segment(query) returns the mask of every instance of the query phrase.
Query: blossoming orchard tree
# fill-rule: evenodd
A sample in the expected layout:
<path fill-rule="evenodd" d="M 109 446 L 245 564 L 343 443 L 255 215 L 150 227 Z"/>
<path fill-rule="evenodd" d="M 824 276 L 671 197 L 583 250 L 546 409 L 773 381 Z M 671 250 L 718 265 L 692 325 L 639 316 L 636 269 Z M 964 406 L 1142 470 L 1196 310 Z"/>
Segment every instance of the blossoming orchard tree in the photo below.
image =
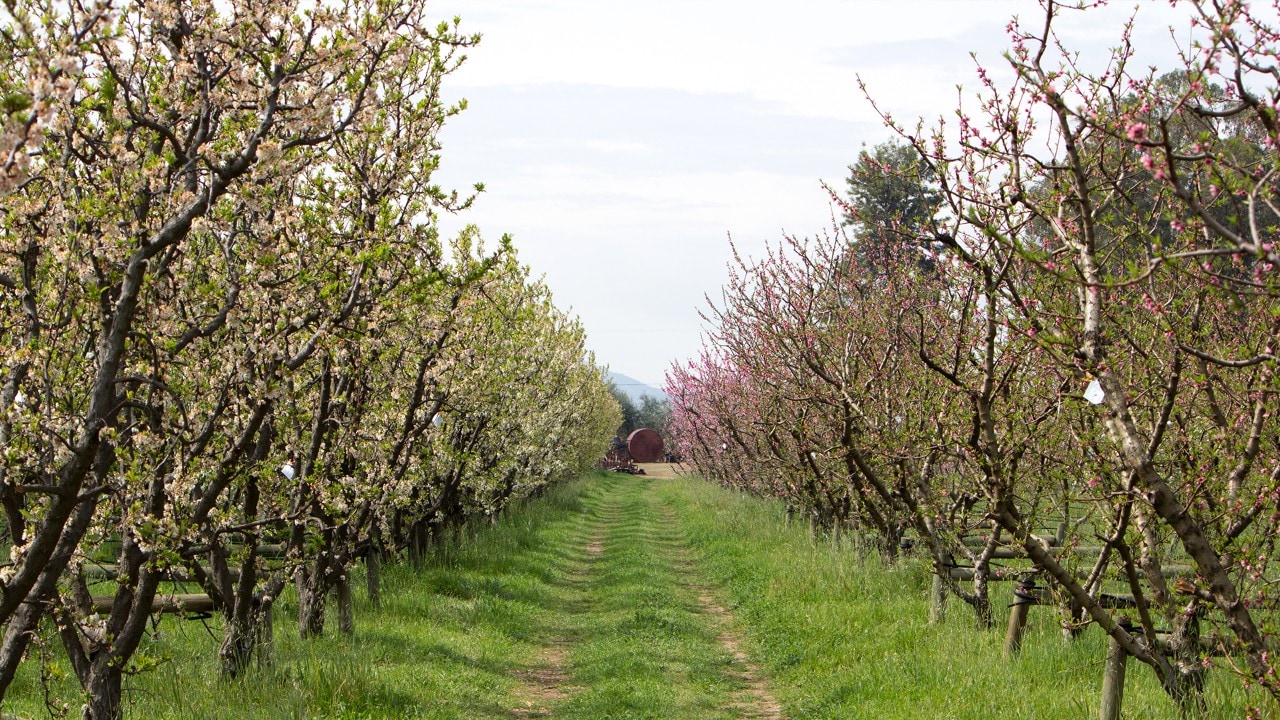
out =
<path fill-rule="evenodd" d="M 1208 654 L 1235 658 L 1221 663 L 1280 698 L 1272 636 L 1278 620 L 1272 547 L 1280 524 L 1280 448 L 1275 441 L 1277 308 L 1276 116 L 1279 103 L 1277 31 L 1241 2 L 1190 2 L 1195 38 L 1173 69 L 1133 71 L 1127 30 L 1107 63 L 1087 69 L 1053 32 L 1064 5 L 1046 1 L 1042 23 L 1010 23 L 1012 82 L 1001 86 L 980 66 L 977 94 L 958 109 L 955 121 L 930 128 L 887 122 L 916 152 L 937 182 L 938 213 L 903 239 L 905 224 L 889 221 L 882 230 L 933 256 L 872 273 L 794 243 L 791 258 L 760 263 L 828 263 L 831 277 L 843 277 L 845 302 L 865 307 L 856 317 L 814 315 L 815 274 L 759 270 L 760 282 L 731 284 L 703 363 L 671 371 L 669 383 L 685 448 L 708 475 L 791 496 L 795 488 L 829 476 L 858 496 L 892 497 L 937 554 L 955 532 L 982 531 L 987 542 L 975 556 L 975 579 L 998 537 L 1020 546 L 1063 600 L 1069 624 L 1094 621 L 1130 655 L 1150 666 L 1166 691 L 1181 703 L 1198 704 Z M 747 455 L 790 435 L 773 454 L 793 458 L 779 479 L 723 455 L 732 444 Z M 850 435 L 805 435 L 819 417 L 851 407 Z M 836 476 L 820 459 L 854 446 L 868 466 Z M 915 483 L 884 494 L 869 479 L 908 467 Z M 1127 585 L 1133 610 L 1110 609 L 1102 596 L 1106 582 Z M 822 343 L 822 323 L 835 322 L 852 335 L 843 346 Z M 853 370 L 861 346 L 880 363 L 861 376 Z M 1089 555 L 1050 549 L 1053 530 L 1067 547 L 1097 546 Z M 854 381 L 831 384 L 837 395 L 815 391 L 836 369 Z M 768 359 L 743 357 L 746 346 Z M 859 285 L 881 291 L 856 296 Z"/>
<path fill-rule="evenodd" d="M 1053 404 L 1047 401 L 1030 420 L 992 411 L 1035 389 L 1019 341 L 1002 332 L 999 313 L 989 312 L 988 278 L 978 267 L 959 262 L 923 270 L 913 243 L 902 246 L 904 252 L 878 251 L 874 261 L 863 262 L 837 231 L 811 240 L 786 239 L 754 265 L 740 261 L 724 294 L 724 306 L 713 311 L 715 354 L 703 357 L 702 364 L 673 370 L 672 383 L 682 437 L 692 445 L 691 458 L 704 472 L 733 484 L 784 498 L 838 536 L 844 524 L 871 535 L 883 557 L 895 557 L 905 531 L 912 528 L 937 560 L 939 573 L 974 610 L 983 626 L 992 623 L 987 584 L 992 556 L 1002 540 L 997 524 L 971 511 L 986 486 L 1043 497 L 1043 482 L 1019 482 L 1020 460 Z M 961 557 L 973 568 L 972 590 L 961 590 L 946 572 Z M 1009 448 L 990 441 L 989 435 L 1008 432 L 1016 437 Z M 975 549 L 963 542 L 965 535 L 981 532 L 984 543 Z M 980 483 L 972 480 L 998 474 L 1001 479 Z"/>
<path fill-rule="evenodd" d="M 8 193 L 27 179 L 33 147 L 40 145 L 44 128 L 58 104 L 72 95 L 81 67 L 80 46 L 99 37 L 110 15 L 108 5 L 103 3 L 87 9 L 77 15 L 75 24 L 64 24 L 52 33 L 42 25 L 43 12 L 47 9 L 42 3 L 5 3 L 0 15 L 5 20 L 6 40 L 0 47 L 0 88 L 5 89 L 0 99 L 0 197 Z"/>
<path fill-rule="evenodd" d="M 1276 620 L 1266 572 L 1275 523 L 1278 458 L 1265 439 L 1275 405 L 1270 349 L 1275 337 L 1272 261 L 1266 246 L 1276 230 L 1270 205 L 1276 84 L 1262 69 L 1275 56 L 1274 35 L 1238 3 L 1196 5 L 1201 43 L 1187 49 L 1180 92 L 1172 95 L 1155 74 L 1131 75 L 1127 39 L 1103 70 L 1091 75 L 1058 50 L 1052 27 L 1059 6 L 1049 4 L 1043 25 L 1027 31 L 1013 24 L 1010 61 L 1019 79 L 1003 90 L 986 80 L 976 113 L 961 110 L 957 137 L 913 138 L 938 169 L 954 221 L 938 234 L 962 259 L 977 252 L 996 253 L 1023 270 L 1008 273 L 994 289 L 1006 305 L 1010 336 L 1034 339 L 1033 360 L 1043 375 L 1055 377 L 1096 405 L 1079 403 L 1078 441 L 1044 453 L 1098 472 L 1077 482 L 1072 492 L 1099 516 L 1092 530 L 1105 542 L 1093 565 L 1073 570 L 1044 549 L 1014 496 L 994 500 L 992 513 L 1068 596 L 1132 655 L 1149 664 L 1173 698 L 1196 698 L 1201 679 L 1201 617 L 1224 631 L 1212 640 L 1222 651 L 1242 655 L 1250 678 L 1280 695 L 1262 626 Z M 1135 597 L 1140 624 L 1131 631 L 1099 603 L 1098 580 L 1109 561 L 1119 566 Z M 1170 586 L 1161 571 L 1179 557 L 1192 563 L 1195 573 Z M 1173 538 L 1181 550 L 1172 558 L 1162 548 Z M 1173 631 L 1167 638 L 1157 633 L 1157 620 Z"/>
<path fill-rule="evenodd" d="M 309 277 L 287 273 L 300 248 L 318 255 L 342 245 L 296 234 L 306 223 L 287 199 L 300 170 L 328 156 L 341 134 L 373 124 L 387 107 L 414 101 L 396 92 L 401 78 L 443 76 L 453 65 L 439 50 L 472 42 L 449 27 L 430 24 L 420 3 L 320 5 L 305 11 L 267 4 L 131 4 L 95 21 L 102 9 L 51 3 L 42 33 L 29 39 L 58 45 L 90 23 L 100 30 L 77 46 L 78 65 L 66 91 L 51 96 L 30 178 L 6 199 L 5 275 L 14 279 L 6 300 L 6 477 L 2 492 L 14 548 L 0 609 L 7 631 L 0 655 L 0 689 L 6 684 L 76 547 L 104 502 L 122 540 L 119 589 L 106 619 L 89 625 L 64 615 L 63 630 L 74 667 L 92 698 L 85 716 L 115 716 L 124 661 L 137 645 L 165 567 L 177 558 L 164 556 L 180 528 L 169 505 L 197 495 L 196 520 L 234 480 L 250 449 L 270 450 L 260 433 L 284 373 L 306 361 L 335 318 L 324 310 L 270 316 L 273 302 Z M 221 394 L 187 398 L 183 381 L 229 366 L 250 389 L 224 384 Z M 250 322 L 240 343 L 221 344 L 231 316 Z M 214 477 L 187 474 L 208 453 L 219 459 Z M 226 444 L 224 418 L 243 417 L 241 435 Z M 210 359 L 230 364 L 200 368 Z"/>
<path fill-rule="evenodd" d="M 225 619 L 221 666 L 228 675 L 244 671 L 275 596 L 296 576 L 310 616 L 328 590 L 343 583 L 356 552 L 389 530 L 405 485 L 418 486 L 434 457 L 437 410 L 472 387 L 513 382 L 469 369 L 456 359 L 466 352 L 518 358 L 529 341 L 555 374 L 542 383 L 522 374 L 495 411 L 534 425 L 515 463 L 503 492 L 490 492 L 491 478 L 463 465 L 455 480 L 489 510 L 564 473 L 586 469 L 582 459 L 602 450 L 616 411 L 573 323 L 552 311 L 544 288 L 528 284 L 507 244 L 486 257 L 467 234 L 445 249 L 431 228 L 435 212 L 462 210 L 470 199 L 442 191 L 429 180 L 439 161 L 438 130 L 460 107 L 442 104 L 439 87 L 477 38 L 460 34 L 458 22 L 435 24 L 420 0 L 359 0 L 340 3 L 162 3 L 7 5 L 0 40 L 5 123 L 0 155 L 7 155 L 0 239 L 0 411 L 0 498 L 12 551 L 0 574 L 0 698 L 44 617 L 53 614 L 72 668 L 86 690 L 85 718 L 118 716 L 123 674 L 145 635 L 155 600 L 168 576 L 186 571 L 199 581 Z M 114 547 L 113 596 L 90 598 L 83 568 Z M 501 347 L 486 307 L 496 302 L 530 319 Z M 561 415 L 545 412 L 556 379 L 563 398 L 582 403 Z M 271 540 L 284 547 L 285 560 L 268 562 L 259 549 Z M 526 412 L 502 402 L 544 401 Z"/>
<path fill-rule="evenodd" d="M 513 252 L 507 252 L 478 289 L 464 300 L 456 333 L 469 341 L 451 344 L 440 360 L 447 369 L 438 387 L 438 427 L 418 449 L 422 469 L 410 491 L 401 493 L 401 517 L 414 518 L 420 530 L 401 539 L 408 542 L 470 517 L 493 518 L 513 499 L 524 496 L 552 481 L 587 470 L 603 455 L 619 411 L 585 347 L 581 327 L 553 307 L 547 287 L 530 279 Z M 464 257 L 481 251 L 465 245 L 458 250 Z"/>

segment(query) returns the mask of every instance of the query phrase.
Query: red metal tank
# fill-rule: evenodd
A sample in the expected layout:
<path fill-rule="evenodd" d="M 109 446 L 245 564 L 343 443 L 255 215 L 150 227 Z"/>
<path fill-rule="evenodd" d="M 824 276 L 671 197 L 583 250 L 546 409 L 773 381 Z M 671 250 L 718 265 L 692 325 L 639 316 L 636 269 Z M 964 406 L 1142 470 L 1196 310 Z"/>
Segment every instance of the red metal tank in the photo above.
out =
<path fill-rule="evenodd" d="M 648 428 L 641 428 L 632 432 L 627 438 L 627 447 L 634 462 L 647 463 L 658 462 L 663 456 L 663 441 L 657 432 Z"/>

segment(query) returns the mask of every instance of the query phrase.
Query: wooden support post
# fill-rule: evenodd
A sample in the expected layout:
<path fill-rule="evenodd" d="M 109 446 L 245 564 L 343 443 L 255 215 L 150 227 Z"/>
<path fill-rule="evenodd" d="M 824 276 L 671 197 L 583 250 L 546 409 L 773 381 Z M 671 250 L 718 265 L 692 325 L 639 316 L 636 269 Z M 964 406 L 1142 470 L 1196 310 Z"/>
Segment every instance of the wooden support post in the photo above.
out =
<path fill-rule="evenodd" d="M 1011 609 L 1004 647 L 1004 658 L 1010 658 L 1019 654 L 1030 608 L 1037 602 L 1034 580 L 1028 579 L 1019 582 L 1014 592 L 1015 599 Z"/>
<path fill-rule="evenodd" d="M 381 608 L 380 592 L 381 551 L 376 542 L 370 542 L 365 558 L 367 591 L 370 604 L 375 610 Z"/>
<path fill-rule="evenodd" d="M 207 594 L 163 594 L 155 597 L 152 603 L 152 612 L 169 613 L 211 613 L 220 609 Z M 115 600 L 115 595 L 92 596 L 92 605 L 94 612 L 104 615 L 112 611 Z"/>
<path fill-rule="evenodd" d="M 262 610 L 262 616 L 258 628 L 259 634 L 257 652 L 258 664 L 259 668 L 264 668 L 272 665 L 274 657 L 274 630 L 273 626 L 274 616 L 273 610 L 274 600 L 265 604 Z"/>
<path fill-rule="evenodd" d="M 940 572 L 935 572 L 932 579 L 930 613 L 930 624 L 941 624 L 945 621 L 946 609 L 946 603 L 948 591 Z M 954 559 L 951 553 L 943 553 L 940 558 L 941 572 L 949 572 L 954 565 Z"/>
<path fill-rule="evenodd" d="M 1100 707 L 1100 720 L 1120 720 L 1128 654 L 1114 638 L 1109 638 L 1108 642 L 1102 689 L 1102 695 Z"/>
<path fill-rule="evenodd" d="M 349 571 L 344 571 L 343 575 L 337 582 L 334 591 L 337 608 L 340 633 L 347 636 L 354 635 L 354 616 L 353 601 L 349 576 Z"/>
<path fill-rule="evenodd" d="M 789 504 L 786 508 L 785 521 L 785 527 L 789 527 L 792 525 L 796 511 L 794 506 Z"/>

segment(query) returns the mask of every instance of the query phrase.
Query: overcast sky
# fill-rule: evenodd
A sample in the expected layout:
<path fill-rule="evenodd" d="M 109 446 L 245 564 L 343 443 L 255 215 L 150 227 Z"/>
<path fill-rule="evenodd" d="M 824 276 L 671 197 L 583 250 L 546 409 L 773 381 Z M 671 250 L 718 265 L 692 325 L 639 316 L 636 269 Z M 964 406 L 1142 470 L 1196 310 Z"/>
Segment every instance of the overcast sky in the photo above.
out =
<path fill-rule="evenodd" d="M 832 226 L 832 211 L 822 181 L 839 189 L 861 145 L 881 142 L 890 137 L 856 86 L 860 74 L 875 99 L 901 121 L 947 115 L 976 85 L 972 52 L 989 68 L 1002 71 L 1006 23 L 1017 13 L 1029 24 L 1042 22 L 1039 5 L 1029 0 L 797 0 L 758 2 L 748 0 L 438 0 L 433 5 L 442 18 L 461 16 L 464 30 L 483 33 L 482 41 L 448 85 L 452 97 L 466 97 L 470 107 L 445 129 L 441 184 L 462 189 L 483 181 L 487 189 L 472 209 L 440 223 L 449 234 L 471 222 L 493 241 L 510 232 L 523 262 L 550 286 L 558 306 L 580 317 L 600 364 L 658 387 L 670 365 L 698 354 L 706 296 L 718 297 L 730 258 L 729 235 L 748 256 L 784 234 L 812 235 Z M 1069 13 L 1059 28 L 1072 46 L 1101 61 L 1135 7 L 1123 2 L 1088 14 Z M 1150 57 L 1170 57 L 1170 24 L 1186 29 L 1164 2 L 1142 4 L 1134 43 Z"/>

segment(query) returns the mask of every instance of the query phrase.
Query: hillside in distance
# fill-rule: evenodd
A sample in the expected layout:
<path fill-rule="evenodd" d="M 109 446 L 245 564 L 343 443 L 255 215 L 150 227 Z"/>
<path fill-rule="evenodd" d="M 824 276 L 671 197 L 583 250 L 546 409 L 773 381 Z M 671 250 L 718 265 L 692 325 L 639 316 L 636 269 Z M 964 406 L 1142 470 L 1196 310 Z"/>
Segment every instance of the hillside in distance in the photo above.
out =
<path fill-rule="evenodd" d="M 658 400 L 667 400 L 668 396 L 662 390 L 620 373 L 609 371 L 606 375 L 607 380 L 614 384 L 638 406 L 642 401 L 642 397 L 647 395 Z"/>

